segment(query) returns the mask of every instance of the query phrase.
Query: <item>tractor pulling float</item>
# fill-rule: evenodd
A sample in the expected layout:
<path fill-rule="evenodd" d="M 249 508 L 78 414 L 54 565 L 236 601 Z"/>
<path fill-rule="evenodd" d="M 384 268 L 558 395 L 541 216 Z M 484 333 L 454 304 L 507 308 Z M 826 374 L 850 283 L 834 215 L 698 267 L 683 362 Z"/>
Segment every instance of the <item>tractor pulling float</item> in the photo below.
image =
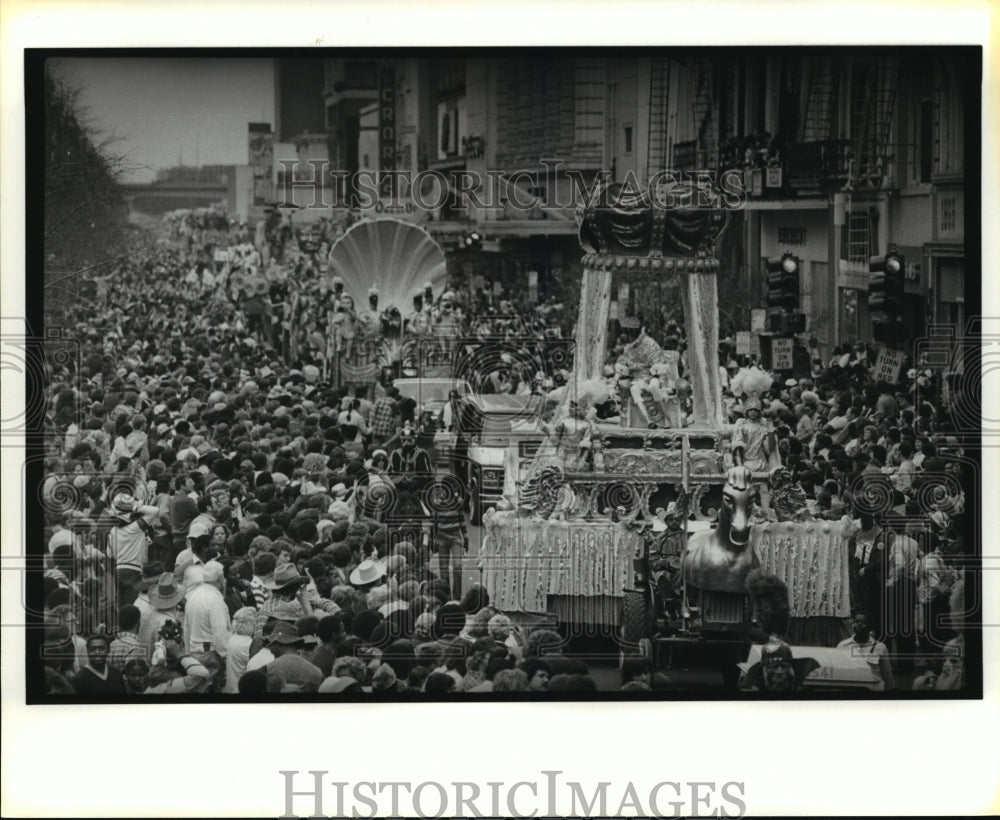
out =
<path fill-rule="evenodd" d="M 581 215 L 580 240 L 584 249 L 582 291 L 576 332 L 573 373 L 540 449 L 526 454 L 514 438 L 508 447 L 504 501 L 484 518 L 485 534 L 479 559 L 483 582 L 500 610 L 536 617 L 553 616 L 571 632 L 616 634 L 624 653 L 641 653 L 666 662 L 679 645 L 714 658 L 727 685 L 733 685 L 754 633 L 755 614 L 746 587 L 747 576 L 756 566 L 779 578 L 789 587 L 790 643 L 830 647 L 850 613 L 847 542 L 854 526 L 848 522 L 810 521 L 777 460 L 773 437 L 750 422 L 726 423 L 718 361 L 717 259 L 711 253 L 727 217 L 710 189 L 635 192 L 614 186 L 597 190 Z M 675 378 L 676 351 L 663 350 L 642 331 L 609 363 L 612 297 L 625 283 L 635 288 L 656 278 L 678 279 L 687 332 L 687 380 Z M 616 409 L 612 416 L 596 412 L 611 400 Z M 747 390 L 743 408 L 752 408 L 757 398 Z"/>

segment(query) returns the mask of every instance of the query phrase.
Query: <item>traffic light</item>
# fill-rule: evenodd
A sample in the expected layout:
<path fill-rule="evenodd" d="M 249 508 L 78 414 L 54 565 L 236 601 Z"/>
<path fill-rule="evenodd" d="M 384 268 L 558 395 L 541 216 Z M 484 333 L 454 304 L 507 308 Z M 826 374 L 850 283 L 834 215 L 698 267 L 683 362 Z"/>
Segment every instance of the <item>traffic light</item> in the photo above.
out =
<path fill-rule="evenodd" d="M 799 288 L 800 259 L 787 251 L 779 258 L 773 258 L 766 260 L 768 292 L 767 303 L 768 308 L 792 311 L 798 309 L 800 303 Z"/>
<path fill-rule="evenodd" d="M 874 324 L 891 323 L 901 320 L 903 307 L 905 259 L 895 249 L 891 249 L 884 255 L 871 258 L 869 264 L 870 273 L 868 303 L 869 311 Z"/>

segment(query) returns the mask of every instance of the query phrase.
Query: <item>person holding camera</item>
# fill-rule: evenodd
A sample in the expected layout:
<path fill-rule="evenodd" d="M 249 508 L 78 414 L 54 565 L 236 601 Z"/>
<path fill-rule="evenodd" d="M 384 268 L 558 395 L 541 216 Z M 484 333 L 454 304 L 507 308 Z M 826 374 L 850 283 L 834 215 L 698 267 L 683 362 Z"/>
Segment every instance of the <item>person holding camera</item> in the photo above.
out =
<path fill-rule="evenodd" d="M 146 681 L 146 688 L 138 690 L 143 694 L 196 694 L 206 691 L 212 679 L 212 670 L 194 656 L 184 651 L 182 629 L 177 622 L 167 621 L 160 630 Z M 127 670 L 126 674 L 132 673 L 132 686 L 137 690 L 143 683 L 138 669 Z"/>

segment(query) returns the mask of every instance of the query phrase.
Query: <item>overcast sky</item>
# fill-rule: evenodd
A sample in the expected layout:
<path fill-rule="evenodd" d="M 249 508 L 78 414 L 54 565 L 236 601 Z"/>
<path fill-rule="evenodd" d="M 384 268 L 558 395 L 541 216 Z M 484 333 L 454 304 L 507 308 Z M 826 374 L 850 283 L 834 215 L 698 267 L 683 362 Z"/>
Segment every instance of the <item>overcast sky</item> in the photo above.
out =
<path fill-rule="evenodd" d="M 103 133 L 112 133 L 122 138 L 117 151 L 128 154 L 133 169 L 129 180 L 151 180 L 157 169 L 175 166 L 181 158 L 186 165 L 239 164 L 248 162 L 247 122 L 256 121 L 273 123 L 274 97 L 272 61 L 267 59 L 103 58 L 63 58 L 52 61 L 60 74 L 81 87 L 86 118 Z"/>

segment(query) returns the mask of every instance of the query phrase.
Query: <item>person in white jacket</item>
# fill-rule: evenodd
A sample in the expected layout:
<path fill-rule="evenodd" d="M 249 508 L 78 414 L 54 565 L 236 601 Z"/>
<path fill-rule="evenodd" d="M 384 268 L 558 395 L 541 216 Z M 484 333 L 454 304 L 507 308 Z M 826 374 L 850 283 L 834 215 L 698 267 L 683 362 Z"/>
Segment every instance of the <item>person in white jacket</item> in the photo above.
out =
<path fill-rule="evenodd" d="M 118 607 L 133 604 L 138 596 L 142 575 L 142 567 L 147 562 L 152 522 L 159 514 L 159 507 L 139 504 L 134 497 L 126 493 L 120 493 L 113 498 L 110 513 L 116 520 L 116 525 L 108 535 L 107 558 L 114 562 L 118 585 Z"/>

